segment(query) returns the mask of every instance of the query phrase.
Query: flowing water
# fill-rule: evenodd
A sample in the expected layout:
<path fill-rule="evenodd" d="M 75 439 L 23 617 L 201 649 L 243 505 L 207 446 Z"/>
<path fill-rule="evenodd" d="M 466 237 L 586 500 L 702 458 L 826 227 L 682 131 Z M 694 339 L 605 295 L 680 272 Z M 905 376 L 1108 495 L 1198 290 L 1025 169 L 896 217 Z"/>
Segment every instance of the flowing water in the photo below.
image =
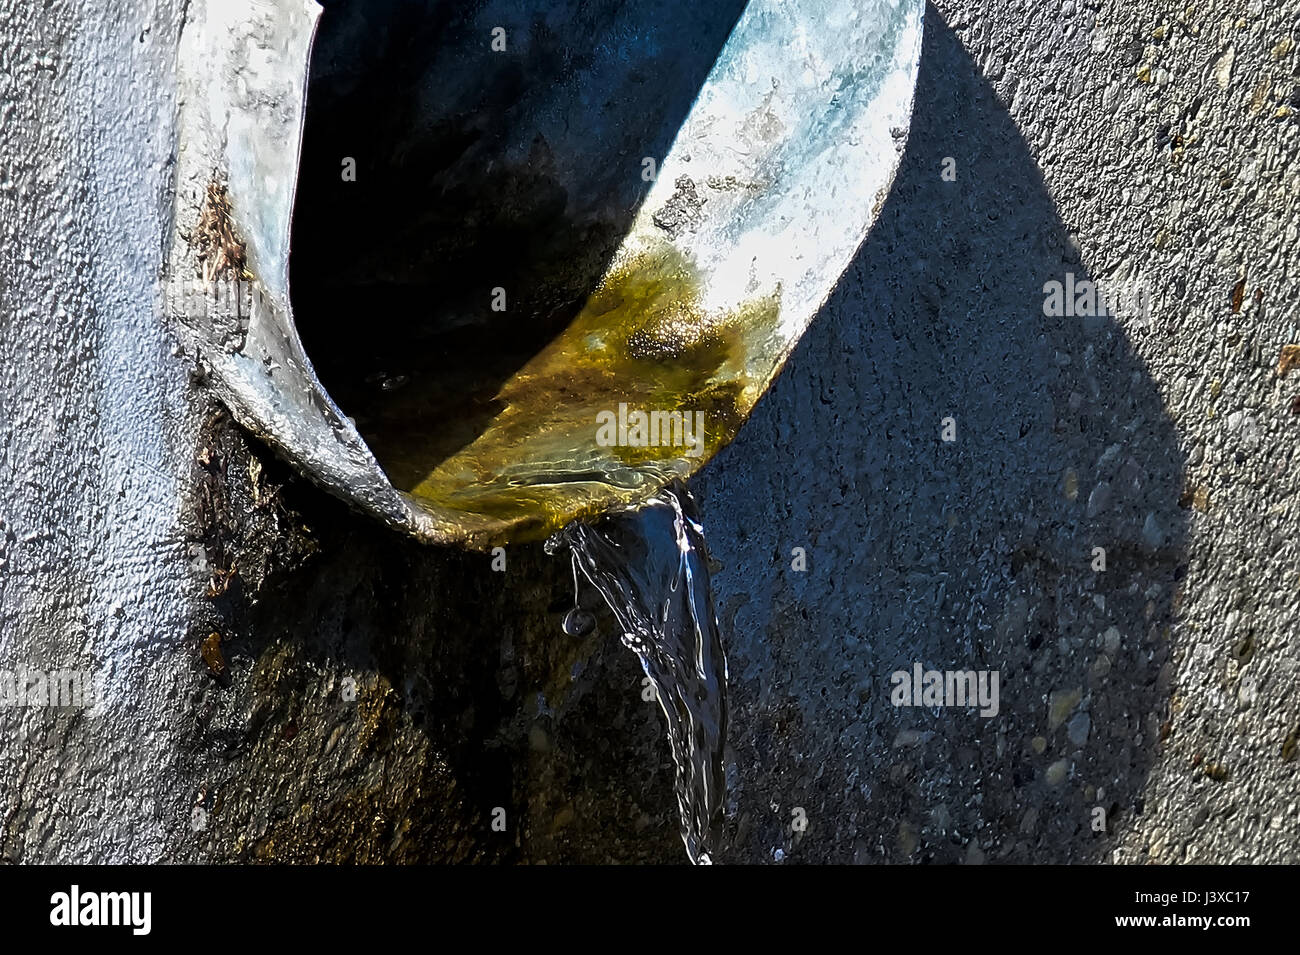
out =
<path fill-rule="evenodd" d="M 596 526 L 574 521 L 547 541 L 550 554 L 563 544 L 569 547 L 574 567 L 602 594 L 623 632 L 623 643 L 635 652 L 655 688 L 666 719 L 670 749 L 676 766 L 676 792 L 682 837 L 691 862 L 709 865 L 720 831 L 725 793 L 723 754 L 726 732 L 726 663 L 710 587 L 707 550 L 693 499 L 679 482 L 639 508 L 606 518 Z M 566 632 L 588 632 L 593 623 L 579 608 L 565 617 Z"/>

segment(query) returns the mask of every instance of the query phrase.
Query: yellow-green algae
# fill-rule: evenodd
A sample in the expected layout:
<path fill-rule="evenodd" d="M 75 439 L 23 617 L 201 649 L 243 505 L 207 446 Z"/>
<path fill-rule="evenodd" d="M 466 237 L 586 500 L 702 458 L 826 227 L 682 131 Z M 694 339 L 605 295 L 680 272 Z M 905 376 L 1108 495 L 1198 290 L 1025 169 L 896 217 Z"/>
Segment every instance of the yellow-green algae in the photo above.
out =
<path fill-rule="evenodd" d="M 415 423 L 396 461 L 389 452 L 390 471 L 425 474 L 404 491 L 441 510 L 478 515 L 510 528 L 510 539 L 537 539 L 577 518 L 589 518 L 615 505 L 639 502 L 676 477 L 687 477 L 732 438 L 767 384 L 784 350 L 778 334 L 779 291 L 724 312 L 706 310 L 700 302 L 698 272 L 681 254 L 667 246 L 617 262 L 566 329 L 523 366 L 497 392 L 491 406 L 499 411 L 479 432 L 449 456 L 428 450 L 439 446 L 432 435 L 457 423 L 436 419 Z M 617 412 L 621 403 L 630 410 L 704 412 L 703 453 L 689 457 L 685 446 L 603 447 L 597 443 L 597 414 L 603 411 Z"/>

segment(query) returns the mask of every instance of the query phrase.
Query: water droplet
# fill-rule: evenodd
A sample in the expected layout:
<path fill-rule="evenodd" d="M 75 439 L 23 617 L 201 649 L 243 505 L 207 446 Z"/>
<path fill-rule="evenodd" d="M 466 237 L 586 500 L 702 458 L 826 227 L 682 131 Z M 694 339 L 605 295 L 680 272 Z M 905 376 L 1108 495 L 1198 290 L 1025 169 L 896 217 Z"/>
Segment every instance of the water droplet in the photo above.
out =
<path fill-rule="evenodd" d="M 578 607 L 574 607 L 566 614 L 562 624 L 563 631 L 570 636 L 579 637 L 585 637 L 593 631 L 596 623 L 594 615 Z"/>

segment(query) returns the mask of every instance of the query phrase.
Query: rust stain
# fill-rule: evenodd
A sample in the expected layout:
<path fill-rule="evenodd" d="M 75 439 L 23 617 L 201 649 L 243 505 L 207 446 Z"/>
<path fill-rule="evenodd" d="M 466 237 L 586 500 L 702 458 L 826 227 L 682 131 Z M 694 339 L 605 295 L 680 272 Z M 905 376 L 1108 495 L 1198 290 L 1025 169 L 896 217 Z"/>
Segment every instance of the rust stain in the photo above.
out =
<path fill-rule="evenodd" d="M 231 215 L 231 204 L 226 184 L 215 177 L 208 182 L 198 223 L 188 236 L 188 240 L 196 249 L 204 282 L 210 284 L 219 278 L 247 279 L 251 277 L 246 268 L 246 245 L 236 233 Z"/>

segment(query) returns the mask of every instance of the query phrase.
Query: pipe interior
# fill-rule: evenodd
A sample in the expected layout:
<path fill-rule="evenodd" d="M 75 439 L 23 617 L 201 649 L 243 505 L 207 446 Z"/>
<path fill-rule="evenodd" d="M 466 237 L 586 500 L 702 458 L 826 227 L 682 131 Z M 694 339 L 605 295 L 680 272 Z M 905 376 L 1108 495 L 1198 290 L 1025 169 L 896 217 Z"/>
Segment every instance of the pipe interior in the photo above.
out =
<path fill-rule="evenodd" d="M 410 491 L 441 462 L 479 438 L 501 410 L 498 389 L 569 324 L 599 281 L 651 184 L 643 175 L 646 157 L 661 162 L 744 5 L 739 0 L 644 2 L 435 2 L 431 0 L 337 0 L 325 4 L 312 54 L 301 162 L 291 238 L 290 281 L 295 320 L 305 348 L 325 389 L 356 425 L 396 488 Z M 493 310 L 495 289 L 504 289 L 506 310 Z"/>

